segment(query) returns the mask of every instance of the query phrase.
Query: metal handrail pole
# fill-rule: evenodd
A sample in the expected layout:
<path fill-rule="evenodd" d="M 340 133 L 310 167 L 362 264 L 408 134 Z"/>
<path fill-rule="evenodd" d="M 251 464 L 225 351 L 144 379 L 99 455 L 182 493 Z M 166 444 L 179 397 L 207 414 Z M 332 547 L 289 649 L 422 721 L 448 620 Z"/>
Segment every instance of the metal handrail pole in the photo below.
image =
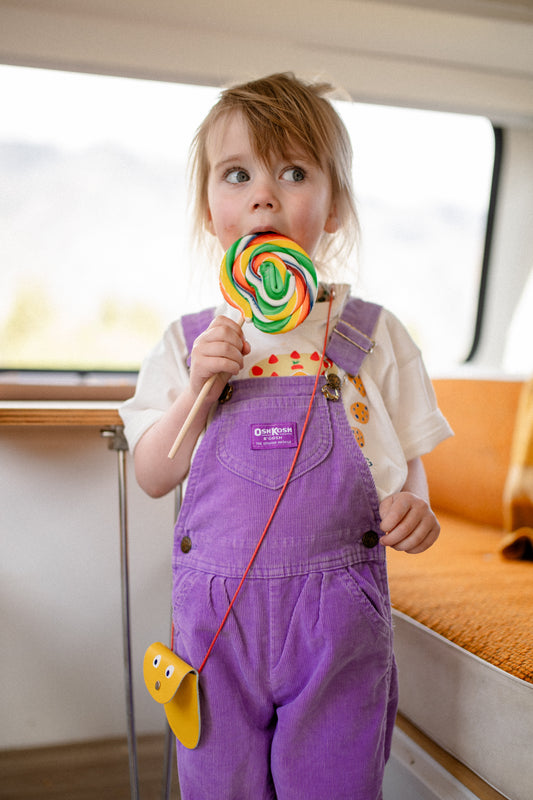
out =
<path fill-rule="evenodd" d="M 123 431 L 123 426 L 115 426 L 102 431 L 102 435 L 109 438 L 109 449 L 117 451 L 120 542 L 121 589 L 123 652 L 128 745 L 130 786 L 131 800 L 139 800 L 138 760 L 135 727 L 131 648 L 130 596 L 129 587 L 129 565 L 126 458 L 128 447 Z"/>

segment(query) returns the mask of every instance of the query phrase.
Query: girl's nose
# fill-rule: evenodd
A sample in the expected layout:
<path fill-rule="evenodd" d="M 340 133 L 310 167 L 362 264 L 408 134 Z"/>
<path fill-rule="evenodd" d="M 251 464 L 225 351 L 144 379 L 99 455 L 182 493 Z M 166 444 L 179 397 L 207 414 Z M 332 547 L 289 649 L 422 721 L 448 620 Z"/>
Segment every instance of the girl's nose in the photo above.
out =
<path fill-rule="evenodd" d="M 279 206 L 279 202 L 274 181 L 269 176 L 258 178 L 254 185 L 251 199 L 253 210 L 267 209 L 271 210 L 275 209 Z"/>

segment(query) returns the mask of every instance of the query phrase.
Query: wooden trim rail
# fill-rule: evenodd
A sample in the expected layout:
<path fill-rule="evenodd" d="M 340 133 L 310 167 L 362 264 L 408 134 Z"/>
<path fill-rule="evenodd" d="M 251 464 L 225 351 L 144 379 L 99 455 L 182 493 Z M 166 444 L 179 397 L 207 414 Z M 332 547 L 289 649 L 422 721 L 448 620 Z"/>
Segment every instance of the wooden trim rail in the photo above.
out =
<path fill-rule="evenodd" d="M 108 402 L 71 402 L 50 401 L 46 402 L 30 401 L 3 401 L 0 406 L 0 426 L 23 427 L 35 426 L 66 427 L 102 427 L 122 425 L 122 421 L 118 413 L 118 403 Z"/>

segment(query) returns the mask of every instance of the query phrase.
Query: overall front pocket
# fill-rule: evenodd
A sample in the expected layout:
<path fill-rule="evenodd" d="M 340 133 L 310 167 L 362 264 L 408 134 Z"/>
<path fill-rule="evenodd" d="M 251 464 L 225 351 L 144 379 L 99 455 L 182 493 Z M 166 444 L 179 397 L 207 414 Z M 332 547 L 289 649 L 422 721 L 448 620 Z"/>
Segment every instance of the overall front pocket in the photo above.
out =
<path fill-rule="evenodd" d="M 309 398 L 304 395 L 267 397 L 225 406 L 221 414 L 217 434 L 216 456 L 220 464 L 231 473 L 268 489 L 280 489 L 286 479 L 300 441 L 309 404 Z M 333 436 L 327 403 L 317 396 L 314 401 L 306 433 L 291 480 L 300 477 L 322 463 L 332 450 Z"/>

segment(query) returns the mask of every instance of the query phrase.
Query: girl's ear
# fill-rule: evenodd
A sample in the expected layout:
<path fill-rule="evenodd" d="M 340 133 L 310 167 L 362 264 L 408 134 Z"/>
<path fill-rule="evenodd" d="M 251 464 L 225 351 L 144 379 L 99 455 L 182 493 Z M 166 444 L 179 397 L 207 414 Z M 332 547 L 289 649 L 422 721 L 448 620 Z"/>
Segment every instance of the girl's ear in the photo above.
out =
<path fill-rule="evenodd" d="M 207 231 L 213 235 L 215 235 L 215 230 L 213 222 L 211 213 L 209 207 L 208 207 L 206 216 L 205 227 Z"/>
<path fill-rule="evenodd" d="M 336 204 L 332 203 L 329 214 L 325 222 L 324 227 L 324 231 L 331 234 L 336 233 L 339 229 L 340 225 L 337 214 Z"/>

